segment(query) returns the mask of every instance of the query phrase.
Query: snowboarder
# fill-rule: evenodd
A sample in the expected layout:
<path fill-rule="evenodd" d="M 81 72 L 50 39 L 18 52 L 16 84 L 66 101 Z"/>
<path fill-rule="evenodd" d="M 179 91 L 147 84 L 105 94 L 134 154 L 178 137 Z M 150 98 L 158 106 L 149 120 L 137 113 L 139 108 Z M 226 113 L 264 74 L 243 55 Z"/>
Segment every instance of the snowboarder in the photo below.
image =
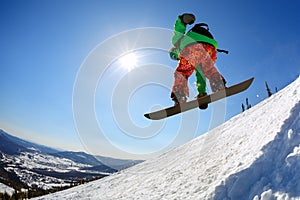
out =
<path fill-rule="evenodd" d="M 207 95 L 206 90 L 206 78 L 209 79 L 212 92 L 216 92 L 225 88 L 226 81 L 214 65 L 216 58 L 218 44 L 211 33 L 209 32 L 209 28 L 207 24 L 203 23 L 196 24 L 193 28 L 186 33 L 187 24 L 188 25 L 194 24 L 196 17 L 192 14 L 185 13 L 178 17 L 174 26 L 174 34 L 172 40 L 173 47 L 169 53 L 172 59 L 180 61 L 179 62 L 174 74 L 174 83 L 171 94 L 172 99 L 176 105 L 186 102 L 189 95 L 188 78 L 194 71 L 196 71 L 196 75 L 198 95 L 197 98 L 199 98 Z M 198 107 L 201 109 L 207 109 L 208 103 Z"/>

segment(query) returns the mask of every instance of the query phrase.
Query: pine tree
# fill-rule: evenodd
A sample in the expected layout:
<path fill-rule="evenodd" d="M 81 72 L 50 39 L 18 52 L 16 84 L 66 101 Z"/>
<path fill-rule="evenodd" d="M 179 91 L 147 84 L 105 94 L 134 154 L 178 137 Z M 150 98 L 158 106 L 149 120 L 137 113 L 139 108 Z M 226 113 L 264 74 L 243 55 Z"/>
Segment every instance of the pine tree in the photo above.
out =
<path fill-rule="evenodd" d="M 265 83 L 268 95 L 269 98 L 272 94 L 266 81 Z"/>
<path fill-rule="evenodd" d="M 15 188 L 15 190 L 12 197 L 16 200 L 20 199 L 19 198 L 18 192 Z"/>
<path fill-rule="evenodd" d="M 4 200 L 9 200 L 10 198 L 10 196 L 5 192 L 2 197 L 3 199 Z"/>
<path fill-rule="evenodd" d="M 246 108 L 249 109 L 251 108 L 251 104 L 249 104 L 249 101 L 247 97 L 246 99 Z"/>

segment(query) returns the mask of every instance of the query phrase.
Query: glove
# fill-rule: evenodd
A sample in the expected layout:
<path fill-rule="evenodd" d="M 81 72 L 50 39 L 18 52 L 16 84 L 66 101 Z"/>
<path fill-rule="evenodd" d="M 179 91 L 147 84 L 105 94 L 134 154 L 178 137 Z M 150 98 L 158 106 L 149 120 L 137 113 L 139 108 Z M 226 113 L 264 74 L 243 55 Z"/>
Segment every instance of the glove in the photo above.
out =
<path fill-rule="evenodd" d="M 169 55 L 172 60 L 179 60 L 179 54 L 180 52 L 178 48 L 174 47 L 172 47 L 169 52 Z"/>
<path fill-rule="evenodd" d="M 183 15 L 179 16 L 182 23 L 186 25 L 188 24 L 190 25 L 194 23 L 196 19 L 194 15 L 193 14 L 185 13 L 186 14 L 181 14 Z"/>

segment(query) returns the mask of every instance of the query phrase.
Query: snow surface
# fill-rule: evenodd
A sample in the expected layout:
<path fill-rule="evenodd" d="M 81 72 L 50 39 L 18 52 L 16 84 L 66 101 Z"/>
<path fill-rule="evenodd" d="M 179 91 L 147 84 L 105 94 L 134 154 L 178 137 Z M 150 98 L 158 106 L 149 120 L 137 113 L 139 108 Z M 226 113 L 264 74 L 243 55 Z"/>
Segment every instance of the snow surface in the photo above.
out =
<path fill-rule="evenodd" d="M 2 183 L 0 183 L 0 193 L 6 193 L 10 196 L 12 196 L 15 190 L 12 188 Z"/>
<path fill-rule="evenodd" d="M 51 199 L 70 199 L 74 200 L 85 199 L 128 199 L 153 200 L 167 199 L 232 200 L 272 200 L 276 199 L 283 200 L 290 200 L 300 199 L 300 81 L 300 77 L 284 89 L 262 102 L 207 133 L 184 145 L 168 152 L 158 157 L 102 179 L 60 192 L 37 198 L 42 200 Z"/>

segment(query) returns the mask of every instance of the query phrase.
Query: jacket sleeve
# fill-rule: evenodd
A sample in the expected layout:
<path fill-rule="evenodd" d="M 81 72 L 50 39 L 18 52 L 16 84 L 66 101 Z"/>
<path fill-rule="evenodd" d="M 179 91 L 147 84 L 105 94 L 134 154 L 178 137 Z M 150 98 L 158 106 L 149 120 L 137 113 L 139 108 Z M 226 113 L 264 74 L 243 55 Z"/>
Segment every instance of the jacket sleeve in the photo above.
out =
<path fill-rule="evenodd" d="M 178 47 L 179 44 L 177 44 L 180 39 L 181 39 L 183 35 L 184 36 L 186 29 L 186 24 L 185 24 L 181 21 L 180 17 L 178 17 L 175 23 L 174 28 L 174 34 L 172 38 L 172 42 L 173 46 L 174 46 Z"/>

